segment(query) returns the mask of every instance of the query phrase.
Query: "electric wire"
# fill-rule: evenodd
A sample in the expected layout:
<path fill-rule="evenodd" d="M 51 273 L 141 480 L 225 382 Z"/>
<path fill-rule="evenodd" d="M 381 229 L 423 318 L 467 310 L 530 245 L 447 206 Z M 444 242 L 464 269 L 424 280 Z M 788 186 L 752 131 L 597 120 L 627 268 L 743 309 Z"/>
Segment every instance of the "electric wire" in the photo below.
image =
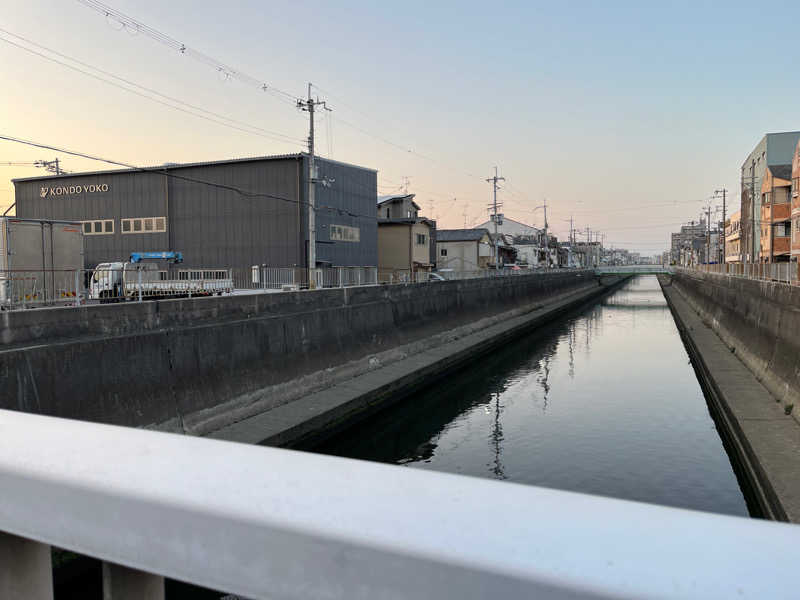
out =
<path fill-rule="evenodd" d="M 289 93 L 269 84 L 262 80 L 247 74 L 188 46 L 181 42 L 123 13 L 96 0 L 76 0 L 81 4 L 105 16 L 107 20 L 111 19 L 117 21 L 125 29 L 148 36 L 155 41 L 172 49 L 181 54 L 213 68 L 226 79 L 234 79 L 287 101 L 294 105 L 300 98 L 294 94 Z"/>
<path fill-rule="evenodd" d="M 47 51 L 92 69 L 130 85 L 191 108 L 190 110 L 153 97 L 72 65 L 56 59 L 4 37 L 0 36 L 0 40 L 17 48 L 82 74 L 159 104 L 223 126 L 276 141 L 295 144 L 304 142 L 301 138 L 297 138 L 284 134 L 267 130 L 202 108 L 172 97 L 103 70 L 40 45 L 0 28 L 0 32 L 16 37 Z M 200 114 L 194 111 L 200 111 L 207 114 Z M 245 127 L 242 127 L 234 123 L 239 123 Z M 212 118 L 206 115 L 214 115 Z"/>

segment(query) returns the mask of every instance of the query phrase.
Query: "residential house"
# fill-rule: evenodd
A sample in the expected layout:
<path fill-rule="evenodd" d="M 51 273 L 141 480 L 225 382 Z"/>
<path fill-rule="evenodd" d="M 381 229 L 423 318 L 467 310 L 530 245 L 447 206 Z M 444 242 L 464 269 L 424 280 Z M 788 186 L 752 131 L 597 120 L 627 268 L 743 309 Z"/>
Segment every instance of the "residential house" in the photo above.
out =
<path fill-rule="evenodd" d="M 540 230 L 533 226 L 498 215 L 499 219 L 496 232 L 510 235 L 514 237 L 529 237 L 533 238 L 539 235 Z M 476 229 L 486 229 L 493 233 L 495 230 L 493 221 L 489 220 L 477 226 Z"/>
<path fill-rule="evenodd" d="M 493 249 L 489 231 L 485 229 L 457 229 L 453 230 L 437 230 L 436 235 L 436 262 L 438 270 L 449 269 L 457 271 L 474 271 L 488 268 L 491 264 L 493 259 Z"/>
<path fill-rule="evenodd" d="M 496 234 L 490 233 L 490 239 L 496 250 L 495 254 L 498 258 L 500 267 L 509 264 L 515 264 L 517 260 L 518 252 L 513 243 L 514 239 L 512 235 L 500 233 Z"/>
<path fill-rule="evenodd" d="M 378 210 L 378 218 L 387 220 L 396 219 L 408 219 L 417 217 L 420 207 L 414 202 L 415 194 L 404 193 L 379 196 L 377 204 Z"/>
<path fill-rule="evenodd" d="M 404 194 L 379 197 L 377 205 L 378 222 L 378 270 L 380 280 L 411 280 L 417 272 L 428 272 L 434 268 L 436 227 L 435 221 L 419 216 L 419 207 L 414 201 L 415 194 Z"/>
<path fill-rule="evenodd" d="M 768 263 L 789 261 L 791 254 L 791 189 L 792 168 L 791 164 L 768 166 L 763 177 L 761 189 L 761 212 L 760 261 Z"/>
<path fill-rule="evenodd" d="M 730 216 L 726 221 L 724 226 L 725 236 L 725 263 L 737 263 L 741 262 L 741 212 L 737 211 Z"/>
<path fill-rule="evenodd" d="M 521 265 L 526 265 L 531 268 L 534 268 L 538 266 L 540 261 L 542 249 L 538 243 L 532 243 L 524 239 L 515 237 L 514 239 L 513 246 L 517 253 L 516 262 Z"/>
<path fill-rule="evenodd" d="M 590 242 L 580 241 L 576 241 L 572 247 L 573 261 L 574 265 L 581 268 L 590 268 L 599 266 L 601 263 L 601 243 L 596 241 Z"/>

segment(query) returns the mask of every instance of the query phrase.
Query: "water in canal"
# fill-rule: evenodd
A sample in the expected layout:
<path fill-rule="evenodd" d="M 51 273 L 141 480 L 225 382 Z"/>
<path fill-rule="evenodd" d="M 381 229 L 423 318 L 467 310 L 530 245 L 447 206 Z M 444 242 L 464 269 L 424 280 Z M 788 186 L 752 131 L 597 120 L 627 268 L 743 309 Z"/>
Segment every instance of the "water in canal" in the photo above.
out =
<path fill-rule="evenodd" d="M 747 505 L 656 277 L 641 276 L 631 280 L 597 304 L 510 345 L 479 362 L 314 449 L 324 453 L 502 480 L 728 514 L 748 515 Z"/>

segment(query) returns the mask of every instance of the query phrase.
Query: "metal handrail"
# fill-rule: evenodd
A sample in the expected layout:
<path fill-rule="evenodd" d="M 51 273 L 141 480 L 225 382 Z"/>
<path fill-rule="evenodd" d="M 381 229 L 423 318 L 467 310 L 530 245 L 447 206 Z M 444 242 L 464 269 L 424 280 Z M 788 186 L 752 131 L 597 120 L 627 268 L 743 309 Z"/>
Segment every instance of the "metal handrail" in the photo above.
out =
<path fill-rule="evenodd" d="M 796 596 L 796 584 L 781 557 L 790 557 L 800 542 L 800 528 L 793 525 L 697 512 L 495 481 L 333 457 L 0 410 L 0 531 L 95 557 L 124 566 L 251 598 L 483 598 L 487 597 L 588 598 L 787 598 Z"/>
<path fill-rule="evenodd" d="M 627 274 L 632 273 L 637 273 L 658 274 L 663 273 L 668 274 L 673 272 L 673 268 L 660 265 L 613 265 L 609 266 L 601 266 L 595 268 L 595 272 L 601 274 L 606 274 L 623 273 Z"/>

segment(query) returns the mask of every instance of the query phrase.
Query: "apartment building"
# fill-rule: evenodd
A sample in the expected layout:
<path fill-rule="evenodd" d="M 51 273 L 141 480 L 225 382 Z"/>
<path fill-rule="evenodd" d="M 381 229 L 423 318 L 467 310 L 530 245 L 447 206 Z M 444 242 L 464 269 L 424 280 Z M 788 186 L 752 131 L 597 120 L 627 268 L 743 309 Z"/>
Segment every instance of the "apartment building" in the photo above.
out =
<path fill-rule="evenodd" d="M 745 160 L 740 168 L 741 202 L 740 210 L 741 218 L 741 262 L 759 262 L 760 256 L 762 226 L 760 222 L 761 210 L 760 192 L 767 167 L 789 164 L 800 137 L 800 131 L 765 134 Z"/>
<path fill-rule="evenodd" d="M 790 259 L 791 251 L 790 245 L 791 235 L 791 186 L 792 168 L 791 164 L 767 166 L 762 182 L 760 216 L 761 223 L 760 232 L 760 262 L 770 263 L 775 262 L 786 262 Z"/>
<path fill-rule="evenodd" d="M 800 256 L 800 140 L 797 145 L 792 159 L 791 186 L 791 212 L 792 224 L 791 247 L 791 259 L 797 263 Z"/>

